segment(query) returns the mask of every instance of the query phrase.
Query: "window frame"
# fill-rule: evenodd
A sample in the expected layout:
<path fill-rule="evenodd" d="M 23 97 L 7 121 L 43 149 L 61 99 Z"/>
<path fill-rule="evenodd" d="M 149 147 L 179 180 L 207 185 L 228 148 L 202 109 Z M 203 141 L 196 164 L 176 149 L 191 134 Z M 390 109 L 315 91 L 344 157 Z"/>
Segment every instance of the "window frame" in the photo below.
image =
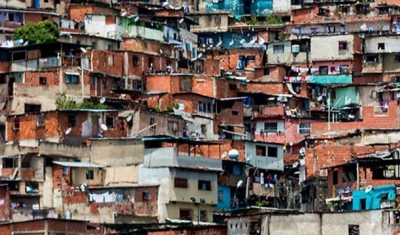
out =
<path fill-rule="evenodd" d="M 211 181 L 203 180 L 198 180 L 198 190 L 206 191 L 210 191 L 212 190 L 211 187 L 212 184 Z"/>

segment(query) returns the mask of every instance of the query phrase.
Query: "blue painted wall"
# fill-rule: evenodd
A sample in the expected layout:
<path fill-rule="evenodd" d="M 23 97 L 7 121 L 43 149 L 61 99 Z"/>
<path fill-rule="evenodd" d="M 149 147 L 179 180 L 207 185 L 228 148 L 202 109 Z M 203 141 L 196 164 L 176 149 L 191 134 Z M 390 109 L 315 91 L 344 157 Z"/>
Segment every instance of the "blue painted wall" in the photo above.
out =
<path fill-rule="evenodd" d="M 223 11 L 227 11 L 232 12 L 236 19 L 240 20 L 243 15 L 245 12 L 245 0 L 237 0 L 223 1 L 219 1 L 215 3 L 214 4 L 212 0 L 207 0 L 206 7 L 206 11 L 208 12 L 219 11 L 217 10 Z M 261 15 L 265 15 L 270 14 L 273 10 L 273 0 L 251 0 L 250 7 L 250 14 Z"/>
<path fill-rule="evenodd" d="M 231 194 L 230 187 L 221 185 L 218 185 L 218 196 L 217 194 L 218 199 L 218 203 L 216 209 L 230 209 L 231 205 Z M 221 202 L 219 196 L 220 191 L 224 192 L 223 193 L 223 199 Z"/>
<path fill-rule="evenodd" d="M 387 185 L 383 186 L 378 186 L 374 188 L 368 193 L 367 193 L 363 190 L 357 190 L 353 191 L 352 195 L 353 197 L 353 210 L 361 210 L 361 199 L 366 199 L 366 210 L 379 209 L 380 209 L 381 199 L 381 198 L 384 194 L 388 194 L 388 200 L 395 200 L 396 193 L 396 189 L 395 185 Z"/>

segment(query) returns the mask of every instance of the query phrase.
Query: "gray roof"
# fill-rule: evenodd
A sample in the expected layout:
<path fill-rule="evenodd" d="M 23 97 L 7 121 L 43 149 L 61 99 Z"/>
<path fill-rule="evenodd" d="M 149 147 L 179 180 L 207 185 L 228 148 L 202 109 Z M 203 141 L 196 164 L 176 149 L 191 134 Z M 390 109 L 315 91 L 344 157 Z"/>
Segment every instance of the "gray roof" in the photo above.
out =
<path fill-rule="evenodd" d="M 53 161 L 53 163 L 59 165 L 67 167 L 85 168 L 103 168 L 104 166 L 98 164 L 87 162 L 73 162 L 57 161 Z"/>

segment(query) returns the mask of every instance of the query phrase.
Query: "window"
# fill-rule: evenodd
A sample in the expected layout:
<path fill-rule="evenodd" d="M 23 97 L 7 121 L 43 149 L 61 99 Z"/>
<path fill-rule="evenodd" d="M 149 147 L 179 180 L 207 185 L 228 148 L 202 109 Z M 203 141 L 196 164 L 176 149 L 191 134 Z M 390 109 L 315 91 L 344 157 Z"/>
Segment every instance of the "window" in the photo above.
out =
<path fill-rule="evenodd" d="M 237 90 L 237 88 L 236 84 L 229 84 L 229 90 Z"/>
<path fill-rule="evenodd" d="M 378 43 L 378 50 L 385 50 L 385 43 Z"/>
<path fill-rule="evenodd" d="M 372 62 L 376 63 L 380 61 L 379 60 L 378 55 L 367 55 L 365 58 L 365 62 Z"/>
<path fill-rule="evenodd" d="M 266 155 L 266 146 L 256 145 L 256 156 L 261 156 L 265 157 Z"/>
<path fill-rule="evenodd" d="M 37 127 L 44 127 L 45 125 L 45 120 L 43 115 L 38 115 L 37 118 Z"/>
<path fill-rule="evenodd" d="M 26 51 L 16 51 L 12 53 L 12 59 L 13 61 L 22 60 L 26 60 Z"/>
<path fill-rule="evenodd" d="M 270 75 L 270 70 L 271 69 L 268 68 L 264 69 L 264 75 Z"/>
<path fill-rule="evenodd" d="M 106 116 L 106 123 L 107 127 L 112 128 L 114 128 L 115 122 L 115 117 L 111 116 Z"/>
<path fill-rule="evenodd" d="M 91 86 L 95 86 L 96 80 L 96 78 L 94 77 L 90 77 L 90 79 L 89 83 Z"/>
<path fill-rule="evenodd" d="M 208 220 L 207 215 L 207 211 L 205 210 L 201 210 L 200 213 L 200 221 L 205 222 L 209 221 Z"/>
<path fill-rule="evenodd" d="M 198 104 L 198 111 L 201 112 L 207 113 L 211 113 L 211 102 L 205 101 L 199 101 Z"/>
<path fill-rule="evenodd" d="M 39 113 L 41 110 L 41 105 L 39 104 L 25 104 L 25 113 Z"/>
<path fill-rule="evenodd" d="M 39 77 L 39 84 L 44 85 L 46 85 L 47 81 L 46 77 Z"/>
<path fill-rule="evenodd" d="M 174 187 L 177 188 L 188 188 L 188 180 L 184 178 L 174 178 Z"/>
<path fill-rule="evenodd" d="M 395 55 L 395 61 L 396 63 L 400 63 L 400 53 L 399 55 Z"/>
<path fill-rule="evenodd" d="M 68 125 L 69 127 L 73 127 L 76 126 L 76 115 L 74 114 L 68 114 Z"/>
<path fill-rule="evenodd" d="M 174 121 L 168 121 L 167 125 L 168 123 L 168 131 L 176 132 L 178 129 L 178 122 Z"/>
<path fill-rule="evenodd" d="M 202 134 L 206 134 L 207 132 L 207 125 L 205 124 L 201 124 L 201 132 Z"/>
<path fill-rule="evenodd" d="M 333 174 L 332 184 L 334 185 L 338 184 L 338 180 L 339 174 L 338 176 L 338 171 L 334 171 Z"/>
<path fill-rule="evenodd" d="M 154 63 L 152 58 L 149 58 L 148 61 L 148 65 L 150 69 L 154 69 Z"/>
<path fill-rule="evenodd" d="M 365 199 L 360 199 L 360 209 L 362 210 L 366 210 L 367 209 L 366 206 L 366 199 L 364 198 Z"/>
<path fill-rule="evenodd" d="M 186 209 L 180 208 L 179 213 L 179 218 L 182 220 L 192 220 L 192 210 L 190 209 Z"/>
<path fill-rule="evenodd" d="M 310 133 L 311 126 L 310 123 L 300 123 L 299 126 L 299 134 L 306 134 Z"/>
<path fill-rule="evenodd" d="M 274 45 L 273 48 L 273 54 L 279 54 L 284 53 L 284 45 Z"/>
<path fill-rule="evenodd" d="M 66 73 L 65 76 L 65 83 L 68 84 L 78 84 L 79 82 L 79 76 L 78 74 Z"/>
<path fill-rule="evenodd" d="M 327 75 L 328 73 L 328 66 L 320 66 L 319 69 L 319 74 L 322 75 Z"/>
<path fill-rule="evenodd" d="M 134 66 L 137 67 L 140 65 L 140 62 L 138 57 L 137 56 L 133 56 L 132 61 Z"/>
<path fill-rule="evenodd" d="M 345 41 L 339 41 L 339 50 L 347 50 L 348 48 L 347 49 L 348 43 Z"/>
<path fill-rule="evenodd" d="M 20 125 L 19 120 L 18 118 L 14 118 L 13 123 L 13 130 L 18 131 L 20 129 Z"/>
<path fill-rule="evenodd" d="M 70 168 L 63 166 L 63 175 L 68 175 L 68 169 Z"/>
<path fill-rule="evenodd" d="M 14 14 L 12 13 L 8 13 L 8 16 L 9 22 L 13 22 L 14 20 Z"/>
<path fill-rule="evenodd" d="M 270 123 L 264 123 L 264 128 L 265 132 L 272 132 L 276 133 L 278 130 L 278 123 L 276 122 L 272 122 Z"/>
<path fill-rule="evenodd" d="M 232 110 L 232 115 L 236 116 L 240 113 L 238 111 Z"/>
<path fill-rule="evenodd" d="M 340 65 L 339 68 L 339 72 L 342 73 L 349 73 L 349 66 L 347 65 Z"/>
<path fill-rule="evenodd" d="M 199 180 L 198 183 L 198 190 L 206 190 L 210 191 L 211 189 L 211 182 L 209 181 Z"/>
<path fill-rule="evenodd" d="M 218 190 L 218 202 L 224 202 L 224 191 L 222 190 Z"/>
<path fill-rule="evenodd" d="M 86 179 L 89 180 L 93 180 L 94 178 L 94 171 L 92 170 L 87 170 L 86 173 Z"/>
<path fill-rule="evenodd" d="M 276 157 L 274 158 L 278 157 L 278 148 L 276 147 L 268 147 L 268 157 Z"/>

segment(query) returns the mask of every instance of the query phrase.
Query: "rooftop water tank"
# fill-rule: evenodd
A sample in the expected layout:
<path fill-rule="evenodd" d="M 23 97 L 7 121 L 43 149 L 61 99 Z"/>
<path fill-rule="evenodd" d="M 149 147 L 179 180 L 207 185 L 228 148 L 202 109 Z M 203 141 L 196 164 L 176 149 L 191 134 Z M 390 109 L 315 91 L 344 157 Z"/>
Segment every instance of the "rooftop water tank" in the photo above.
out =
<path fill-rule="evenodd" d="M 292 45 L 292 53 L 299 53 L 300 51 L 300 45 Z"/>

